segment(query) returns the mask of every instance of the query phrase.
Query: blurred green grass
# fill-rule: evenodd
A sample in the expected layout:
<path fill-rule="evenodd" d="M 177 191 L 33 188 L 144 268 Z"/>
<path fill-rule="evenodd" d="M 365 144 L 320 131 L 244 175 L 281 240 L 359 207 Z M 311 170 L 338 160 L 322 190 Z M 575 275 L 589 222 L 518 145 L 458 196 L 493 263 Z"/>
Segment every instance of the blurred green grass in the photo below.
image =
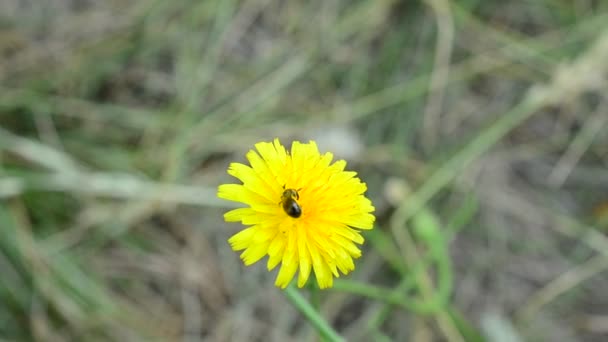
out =
<path fill-rule="evenodd" d="M 383 295 L 367 298 L 346 282 L 336 291 L 323 292 L 321 312 L 347 340 L 488 340 L 601 340 L 606 333 L 608 241 L 593 210 L 608 200 L 605 79 L 608 72 L 608 4 L 591 0 L 517 2 L 429 0 L 425 2 L 371 1 L 294 2 L 258 1 L 93 2 L 63 0 L 36 4 L 9 0 L 0 5 L 0 237 L 0 337 L 6 340 L 312 340 L 315 334 L 274 287 L 263 265 L 246 270 L 224 240 L 239 228 L 222 223 L 222 212 L 230 205 L 214 198 L 216 185 L 230 180 L 224 172 L 229 161 L 240 160 L 256 141 L 322 138 L 321 149 L 338 151 L 362 177 L 377 208 L 378 226 L 367 237 L 365 254 L 350 279 L 396 293 L 389 303 Z M 452 274 L 441 287 L 439 264 Z M 442 291 L 447 291 L 448 301 L 433 302 Z"/>

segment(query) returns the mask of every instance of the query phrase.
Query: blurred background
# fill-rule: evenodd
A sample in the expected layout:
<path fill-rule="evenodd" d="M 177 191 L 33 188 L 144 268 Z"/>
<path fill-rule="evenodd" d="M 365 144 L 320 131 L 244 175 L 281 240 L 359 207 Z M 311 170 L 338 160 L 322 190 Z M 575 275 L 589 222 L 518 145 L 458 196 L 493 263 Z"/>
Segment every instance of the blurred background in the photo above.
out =
<path fill-rule="evenodd" d="M 273 284 L 275 272 L 267 273 L 264 261 L 246 269 L 225 240 L 243 227 L 224 223 L 222 214 L 234 204 L 216 199 L 217 184 L 235 181 L 224 172 L 231 161 L 241 161 L 256 141 L 316 139 L 322 151 L 332 151 L 368 184 L 368 194 L 377 208 L 377 227 L 368 233 L 356 271 L 344 279 L 384 289 L 374 299 L 343 284 L 321 293 L 320 312 L 348 341 L 608 341 L 608 96 L 608 2 L 599 0 L 481 1 L 477 0 L 377 1 L 177 1 L 1 0 L 0 13 L 0 338 L 16 341 L 315 341 L 316 333 Z M 396 294 L 401 304 L 390 303 L 383 294 Z"/>

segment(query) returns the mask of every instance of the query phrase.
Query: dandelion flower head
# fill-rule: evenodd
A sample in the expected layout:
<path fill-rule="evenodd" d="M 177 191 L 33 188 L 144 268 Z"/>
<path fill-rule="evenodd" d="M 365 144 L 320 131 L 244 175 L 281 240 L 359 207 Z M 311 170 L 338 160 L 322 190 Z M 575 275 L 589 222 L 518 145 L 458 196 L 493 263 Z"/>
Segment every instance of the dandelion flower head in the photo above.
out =
<path fill-rule="evenodd" d="M 246 156 L 250 164 L 233 163 L 229 166 L 228 173 L 240 180 L 243 184 L 224 184 L 219 186 L 218 197 L 228 200 L 244 203 L 246 207 L 231 210 L 223 216 L 227 222 L 241 222 L 247 227 L 230 238 L 229 242 L 234 251 L 242 251 L 241 258 L 245 265 L 251 265 L 268 255 L 267 267 L 269 271 L 281 264 L 275 283 L 277 287 L 285 288 L 299 270 L 297 285 L 303 287 L 313 271 L 320 289 L 332 286 L 334 277 L 339 277 L 340 273 L 346 274 L 355 269 L 354 260 L 362 255 L 357 245 L 365 241 L 359 231 L 372 229 L 375 218 L 371 201 L 364 196 L 367 186 L 351 171 L 345 171 L 346 162 L 342 160 L 332 163 L 333 156 L 330 152 L 321 155 L 314 140 L 308 143 L 292 142 L 291 153 L 276 139 L 272 142 L 260 142 L 255 145 L 256 150 L 250 150 Z"/>

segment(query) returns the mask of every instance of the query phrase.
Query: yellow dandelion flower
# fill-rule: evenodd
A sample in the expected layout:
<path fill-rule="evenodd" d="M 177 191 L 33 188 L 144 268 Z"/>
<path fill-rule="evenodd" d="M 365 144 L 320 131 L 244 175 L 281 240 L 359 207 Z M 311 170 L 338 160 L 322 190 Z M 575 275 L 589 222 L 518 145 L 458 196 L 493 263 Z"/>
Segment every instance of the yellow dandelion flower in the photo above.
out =
<path fill-rule="evenodd" d="M 217 197 L 243 203 L 249 206 L 229 211 L 223 216 L 227 222 L 240 222 L 249 227 L 232 236 L 229 242 L 234 251 L 242 251 L 241 258 L 245 265 L 250 265 L 269 255 L 267 266 L 269 271 L 281 264 L 276 280 L 275 285 L 284 288 L 289 284 L 298 270 L 298 286 L 303 288 L 313 270 L 320 289 L 333 286 L 333 277 L 339 277 L 339 271 L 346 275 L 355 268 L 353 260 L 362 255 L 356 244 L 362 244 L 364 240 L 359 230 L 372 229 L 375 218 L 372 213 L 374 209 L 370 200 L 365 197 L 366 184 L 361 182 L 354 172 L 345 171 L 346 162 L 342 160 L 331 163 L 334 156 L 330 153 L 320 154 L 314 140 L 307 143 L 293 142 L 290 154 L 277 138 L 272 142 L 261 142 L 255 145 L 256 151 L 250 150 L 246 156 L 251 166 L 233 162 L 228 169 L 229 174 L 241 180 L 243 184 L 224 184 L 219 186 Z"/>

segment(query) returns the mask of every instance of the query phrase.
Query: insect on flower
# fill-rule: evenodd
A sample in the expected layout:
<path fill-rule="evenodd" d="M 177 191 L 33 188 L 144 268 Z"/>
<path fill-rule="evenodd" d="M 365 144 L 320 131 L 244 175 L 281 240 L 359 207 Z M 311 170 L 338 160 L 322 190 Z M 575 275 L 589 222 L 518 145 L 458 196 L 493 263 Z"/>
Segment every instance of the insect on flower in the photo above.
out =
<path fill-rule="evenodd" d="M 355 269 L 354 259 L 361 257 L 361 252 L 357 245 L 365 241 L 360 231 L 372 229 L 375 220 L 373 203 L 363 195 L 367 189 L 366 184 L 360 181 L 355 172 L 345 171 L 346 163 L 343 159 L 332 163 L 333 155 L 329 153 L 320 154 L 314 140 L 307 143 L 293 142 L 290 153 L 276 138 L 273 142 L 259 142 L 246 155 L 250 165 L 231 163 L 228 169 L 229 174 L 240 180 L 243 184 L 221 184 L 218 189 L 218 198 L 244 203 L 245 207 L 232 210 L 224 214 L 226 222 L 240 222 L 247 227 L 231 237 L 228 241 L 234 251 L 242 251 L 241 258 L 245 265 L 250 265 L 268 256 L 267 267 L 269 271 L 281 265 L 274 284 L 285 289 L 298 272 L 297 285 L 303 288 L 313 270 L 320 289 L 332 287 L 334 277 L 349 273 Z"/>
<path fill-rule="evenodd" d="M 298 218 L 302 215 L 302 210 L 300 206 L 297 202 L 299 199 L 299 193 L 298 193 L 301 189 L 296 190 L 294 189 L 285 189 L 285 184 L 283 187 L 284 190 L 281 199 L 280 203 L 284 211 L 290 216 L 294 218 Z"/>

